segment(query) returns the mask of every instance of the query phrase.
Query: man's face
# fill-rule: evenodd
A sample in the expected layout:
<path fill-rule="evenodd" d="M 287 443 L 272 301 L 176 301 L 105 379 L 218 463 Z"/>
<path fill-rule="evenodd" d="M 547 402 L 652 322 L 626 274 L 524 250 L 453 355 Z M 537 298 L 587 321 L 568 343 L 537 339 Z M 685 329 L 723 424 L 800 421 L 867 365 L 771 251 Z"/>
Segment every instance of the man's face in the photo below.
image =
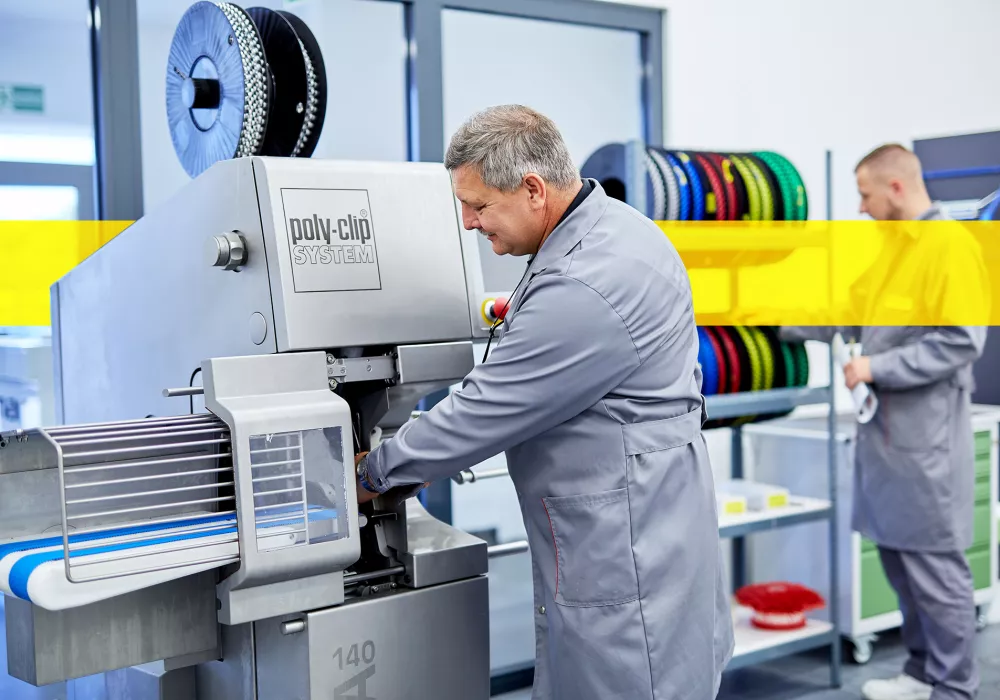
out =
<path fill-rule="evenodd" d="M 861 198 L 860 213 L 868 215 L 878 221 L 895 221 L 902 219 L 903 184 L 897 179 L 884 177 L 878 173 L 872 172 L 867 166 L 863 166 L 856 173 L 858 191 Z"/>
<path fill-rule="evenodd" d="M 476 169 L 469 166 L 461 166 L 452 171 L 452 181 L 455 194 L 461 203 L 463 226 L 468 230 L 477 230 L 491 242 L 495 254 L 520 256 L 537 253 L 544 230 L 544 212 L 545 190 L 543 183 L 540 192 L 536 176 L 529 175 L 517 190 L 507 193 L 485 185 Z"/>

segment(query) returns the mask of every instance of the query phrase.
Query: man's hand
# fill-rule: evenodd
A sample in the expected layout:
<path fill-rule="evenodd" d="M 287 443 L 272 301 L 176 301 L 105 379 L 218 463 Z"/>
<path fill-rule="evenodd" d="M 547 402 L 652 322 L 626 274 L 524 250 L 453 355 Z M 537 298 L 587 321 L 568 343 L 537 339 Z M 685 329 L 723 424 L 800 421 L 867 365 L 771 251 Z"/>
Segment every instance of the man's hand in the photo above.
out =
<path fill-rule="evenodd" d="M 359 506 L 371 501 L 378 497 L 380 494 L 371 492 L 364 488 L 359 478 L 357 484 L 357 493 Z"/>
<path fill-rule="evenodd" d="M 871 372 L 871 366 L 870 357 L 865 356 L 861 356 L 854 359 L 844 367 L 845 378 L 847 387 L 851 390 L 860 383 L 871 383 L 873 380 Z"/>
<path fill-rule="evenodd" d="M 402 487 L 398 487 L 386 494 L 373 493 L 364 488 L 359 477 L 358 478 L 356 491 L 359 505 L 367 503 L 382 495 L 387 495 L 391 497 L 399 490 L 407 491 Z M 429 486 L 430 482 L 425 482 L 417 487 L 414 492 L 412 487 L 408 488 L 414 493 L 407 493 L 406 496 L 414 495 L 421 490 Z M 366 451 L 355 456 L 355 470 L 362 459 L 368 454 Z"/>
<path fill-rule="evenodd" d="M 357 478 L 357 486 L 356 490 L 359 504 L 364 504 L 378 497 L 380 494 L 371 492 L 364 488 L 360 478 Z M 356 470 L 361 461 L 369 452 L 363 452 L 355 456 L 355 470 Z"/>

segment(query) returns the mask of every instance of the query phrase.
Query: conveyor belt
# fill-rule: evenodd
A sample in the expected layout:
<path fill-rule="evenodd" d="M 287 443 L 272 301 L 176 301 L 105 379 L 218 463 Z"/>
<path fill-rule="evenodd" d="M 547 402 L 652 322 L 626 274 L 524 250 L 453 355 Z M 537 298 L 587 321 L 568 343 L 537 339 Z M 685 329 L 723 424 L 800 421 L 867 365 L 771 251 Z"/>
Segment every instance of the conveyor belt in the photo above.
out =
<path fill-rule="evenodd" d="M 207 514 L 184 519 L 129 526 L 92 533 L 69 536 L 70 556 L 76 566 L 92 567 L 95 577 L 105 573 L 106 578 L 73 584 L 66 578 L 64 541 L 60 535 L 24 539 L 0 545 L 0 592 L 23 599 L 50 610 L 72 608 L 238 561 L 240 557 L 236 514 L 218 515 Z M 288 544 L 294 544 L 294 535 L 287 532 L 302 524 L 301 509 L 283 508 L 283 512 L 296 516 L 258 526 L 269 531 L 267 538 L 288 539 Z M 309 522 L 336 519 L 336 510 L 320 507 L 310 507 Z M 150 565 L 141 572 L 118 576 L 116 572 L 125 561 L 130 572 L 145 560 Z M 170 545 L 204 539 L 197 550 Z M 91 547 L 73 547 L 92 542 Z"/>

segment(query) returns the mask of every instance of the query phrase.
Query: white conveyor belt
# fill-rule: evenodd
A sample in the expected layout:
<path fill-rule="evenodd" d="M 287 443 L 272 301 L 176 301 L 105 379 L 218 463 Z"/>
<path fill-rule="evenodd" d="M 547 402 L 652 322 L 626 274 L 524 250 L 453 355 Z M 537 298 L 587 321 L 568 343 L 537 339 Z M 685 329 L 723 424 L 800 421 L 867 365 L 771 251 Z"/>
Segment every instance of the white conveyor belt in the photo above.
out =
<path fill-rule="evenodd" d="M 85 605 L 235 562 L 240 560 L 236 515 L 203 514 L 179 521 L 159 523 L 137 523 L 97 533 L 70 535 L 72 569 L 88 581 L 70 582 L 66 575 L 63 539 L 61 535 L 39 537 L 0 544 L 0 593 L 27 600 L 42 608 L 55 611 Z M 271 522 L 257 527 L 268 532 L 259 536 L 259 545 L 270 548 L 294 545 L 303 522 L 300 509 L 286 521 Z M 310 507 L 309 521 L 336 519 L 336 510 Z M 196 539 L 198 547 L 189 546 Z"/>

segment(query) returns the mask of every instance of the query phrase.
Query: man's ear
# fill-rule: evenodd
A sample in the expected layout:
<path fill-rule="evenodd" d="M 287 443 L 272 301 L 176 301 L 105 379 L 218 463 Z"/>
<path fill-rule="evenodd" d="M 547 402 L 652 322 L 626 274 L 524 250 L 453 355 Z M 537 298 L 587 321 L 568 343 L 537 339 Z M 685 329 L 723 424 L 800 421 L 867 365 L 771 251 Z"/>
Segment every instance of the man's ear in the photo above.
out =
<path fill-rule="evenodd" d="M 535 173 L 528 173 L 524 178 L 523 185 L 526 189 L 528 196 L 530 206 L 534 209 L 539 209 L 543 207 L 545 203 L 547 195 L 547 189 L 545 181 Z"/>

